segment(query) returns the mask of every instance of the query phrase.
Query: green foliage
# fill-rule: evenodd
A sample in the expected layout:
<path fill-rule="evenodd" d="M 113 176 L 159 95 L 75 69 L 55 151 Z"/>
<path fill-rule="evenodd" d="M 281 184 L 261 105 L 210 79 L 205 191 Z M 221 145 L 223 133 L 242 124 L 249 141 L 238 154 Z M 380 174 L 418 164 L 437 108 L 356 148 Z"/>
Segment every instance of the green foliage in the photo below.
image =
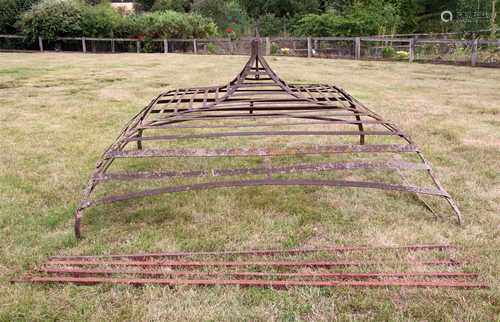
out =
<path fill-rule="evenodd" d="M 283 29 L 283 25 L 285 21 L 281 18 L 279 18 L 272 14 L 266 14 L 259 19 L 259 32 L 261 36 L 275 36 L 280 34 L 280 33 Z"/>
<path fill-rule="evenodd" d="M 273 42 L 271 45 L 271 55 L 275 55 L 278 54 L 279 50 L 280 52 L 280 47 L 275 43 Z"/>
<path fill-rule="evenodd" d="M 181 12 L 189 12 L 191 8 L 191 1 L 189 0 L 155 0 L 154 3 L 151 8 L 152 11 L 158 11 L 171 10 Z"/>
<path fill-rule="evenodd" d="M 400 18 L 394 5 L 376 0 L 378 1 L 371 1 L 368 5 L 357 2 L 342 15 L 336 13 L 331 11 L 320 15 L 314 14 L 307 15 L 297 21 L 292 31 L 295 35 L 302 36 L 335 36 L 339 35 L 346 36 L 355 36 L 381 34 L 395 31 L 401 23 Z"/>
<path fill-rule="evenodd" d="M 320 0 L 240 0 L 241 5 L 252 18 L 259 19 L 262 15 L 269 14 L 273 14 L 278 17 L 293 17 L 297 15 L 303 15 L 309 13 L 319 13 L 320 4 Z"/>
<path fill-rule="evenodd" d="M 346 21 L 344 26 L 346 34 L 355 35 L 370 35 L 391 33 L 395 32 L 401 23 L 401 19 L 398 13 L 397 9 L 394 5 L 381 0 L 373 0 L 375 1 L 370 1 L 368 5 L 362 5 L 361 3 L 357 3 L 350 8 L 345 15 Z"/>
<path fill-rule="evenodd" d="M 297 23 L 293 26 L 292 33 L 298 36 L 308 36 L 321 37 L 341 35 L 344 22 L 346 22 L 344 18 L 332 12 L 319 15 L 315 14 L 310 14 L 305 16 L 297 21 Z"/>
<path fill-rule="evenodd" d="M 486 29 L 490 27 L 491 16 L 492 0 L 480 0 L 474 1 L 458 0 L 457 12 L 461 22 L 463 30 L 475 31 L 483 29 Z"/>
<path fill-rule="evenodd" d="M 134 7 L 135 11 L 140 12 L 146 11 L 150 11 L 155 3 L 155 0 L 135 0 L 134 3 Z"/>
<path fill-rule="evenodd" d="M 206 0 L 193 3 L 192 10 L 206 17 L 211 17 L 217 25 L 219 29 L 230 36 L 238 36 L 251 29 L 250 26 L 250 20 L 245 11 L 240 5 L 239 1 L 211 0 Z"/>
<path fill-rule="evenodd" d="M 39 0 L 0 0 L 0 33 L 6 33 L 8 34 L 17 32 L 19 30 L 14 26 L 19 19 L 22 12 L 31 8 L 33 4 Z"/>
<path fill-rule="evenodd" d="M 216 35 L 217 33 L 217 27 L 214 22 L 210 19 L 197 14 L 186 14 L 168 10 L 142 14 L 136 17 L 138 26 L 142 31 L 143 29 L 145 35 L 155 38 L 157 37 L 164 38 L 203 38 Z"/>
<path fill-rule="evenodd" d="M 131 37 L 194 38 L 201 38 L 217 35 L 217 27 L 212 20 L 197 14 L 187 14 L 169 10 L 123 16 L 116 12 L 107 2 L 94 6 L 88 6 L 76 0 L 44 0 L 23 15 L 21 24 L 23 32 L 33 39 L 39 36 L 49 40 L 55 40 L 56 37 L 65 36 L 121 37 L 126 38 Z"/>
<path fill-rule="evenodd" d="M 215 45 L 212 43 L 208 43 L 207 46 L 207 50 L 209 54 L 215 54 L 217 53 L 217 49 L 216 45 Z"/>
<path fill-rule="evenodd" d="M 83 4 L 75 0 L 43 0 L 35 5 L 29 10 L 23 13 L 20 23 L 21 29 L 29 38 L 34 39 L 39 36 L 49 40 L 53 40 L 58 36 L 80 36 L 82 31 L 80 25 L 80 23 L 84 7 Z"/>
<path fill-rule="evenodd" d="M 393 58 L 396 54 L 396 50 L 392 47 L 384 47 L 382 51 L 382 54 L 383 58 Z"/>
<path fill-rule="evenodd" d="M 126 38 L 130 37 L 134 38 L 143 33 L 144 28 L 143 21 L 140 15 L 131 14 L 133 15 L 121 17 L 116 21 L 113 32 L 114 36 L 120 38 Z"/>
<path fill-rule="evenodd" d="M 113 31 L 119 22 L 122 18 L 118 12 L 111 7 L 109 3 L 104 3 L 94 6 L 85 6 L 82 13 L 81 28 L 83 36 L 98 37 L 109 37 L 113 36 Z"/>

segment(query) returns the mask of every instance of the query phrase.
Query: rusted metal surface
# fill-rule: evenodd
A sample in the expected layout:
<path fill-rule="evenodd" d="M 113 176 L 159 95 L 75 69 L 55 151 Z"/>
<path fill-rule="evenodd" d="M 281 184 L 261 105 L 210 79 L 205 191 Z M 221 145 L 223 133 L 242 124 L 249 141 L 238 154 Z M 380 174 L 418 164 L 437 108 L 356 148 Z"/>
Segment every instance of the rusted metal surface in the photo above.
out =
<path fill-rule="evenodd" d="M 42 283 L 71 283 L 79 285 L 109 284 L 174 286 L 179 285 L 202 286 L 235 286 L 276 288 L 301 287 L 428 287 L 477 288 L 489 287 L 480 280 L 479 273 L 462 272 L 462 262 L 451 258 L 443 259 L 451 249 L 456 256 L 456 247 L 449 245 L 424 244 L 420 245 L 367 247 L 369 246 L 348 246 L 317 249 L 289 249 L 204 252 L 183 252 L 89 256 L 53 256 L 46 263 L 15 282 Z M 303 255 L 312 256 L 327 256 L 327 259 L 302 259 Z M 193 257 L 197 260 L 171 260 L 178 257 Z M 239 256 L 257 256 L 249 260 L 241 260 Z M 356 257 L 340 260 L 338 256 Z M 365 272 L 369 266 L 378 270 Z M 222 261 L 217 258 L 229 256 Z"/>
<path fill-rule="evenodd" d="M 58 275 L 85 276 L 131 275 L 150 276 L 193 276 L 218 277 L 223 276 L 253 278 L 266 278 L 270 277 L 275 278 L 305 278 L 328 279 L 374 279 L 401 278 L 405 279 L 418 277 L 421 278 L 451 278 L 474 279 L 480 275 L 476 273 L 450 272 L 383 272 L 361 273 L 326 273 L 304 272 L 293 273 L 267 272 L 241 272 L 237 271 L 231 272 L 226 272 L 174 271 L 145 270 L 103 269 L 90 269 L 72 268 L 44 267 L 37 270 L 38 272 Z"/>
<path fill-rule="evenodd" d="M 284 289 L 292 287 L 306 286 L 309 287 L 417 287 L 430 288 L 434 287 L 445 288 L 489 288 L 486 284 L 482 283 L 455 281 L 406 281 L 396 280 L 374 281 L 307 281 L 285 280 L 254 280 L 236 279 L 232 280 L 218 279 L 160 279 L 152 278 L 148 279 L 130 278 L 83 277 L 31 277 L 25 282 L 46 284 L 55 283 L 68 283 L 80 285 L 110 284 L 125 285 L 150 285 L 173 286 L 183 285 L 192 286 L 229 286 L 254 287 Z"/>
<path fill-rule="evenodd" d="M 456 246 L 445 244 L 421 244 L 419 245 L 393 246 L 343 246 L 323 248 L 301 248 L 291 249 L 245 250 L 239 251 L 235 250 L 229 251 L 195 252 L 174 252 L 152 253 L 135 254 L 84 256 L 86 255 L 74 256 L 52 256 L 48 258 L 51 260 L 76 260 L 89 259 L 93 260 L 98 259 L 130 259 L 143 260 L 153 258 L 170 258 L 204 256 L 227 256 L 231 255 L 258 256 L 293 255 L 323 252 L 328 253 L 363 252 L 369 251 L 385 250 L 394 250 L 401 251 L 405 250 L 412 251 L 426 251 L 435 250 L 439 251 L 452 249 Z"/>
<path fill-rule="evenodd" d="M 175 268 L 184 267 L 189 268 L 212 267 L 262 267 L 267 268 L 271 267 L 280 268 L 295 268 L 299 267 L 306 268 L 322 268 L 345 267 L 360 267 L 393 264 L 396 262 L 368 261 L 244 261 L 177 261 L 159 260 L 137 261 L 109 260 L 90 260 L 65 260 L 61 261 L 53 260 L 49 262 L 52 265 L 92 266 L 102 265 L 111 266 L 168 267 Z M 434 260 L 430 261 L 415 261 L 405 263 L 414 266 L 452 266 L 461 265 L 461 261 L 451 260 Z"/>
<path fill-rule="evenodd" d="M 228 85 L 177 89 L 162 93 L 130 120 L 112 145 L 105 151 L 89 181 L 75 215 L 75 235 L 80 238 L 80 222 L 86 208 L 99 204 L 167 193 L 218 188 L 270 185 L 282 186 L 301 185 L 367 188 L 435 196 L 448 201 L 460 224 L 461 218 L 459 208 L 433 174 L 431 165 L 423 156 L 417 145 L 397 126 L 375 113 L 337 86 L 322 84 L 290 84 L 281 79 L 268 65 L 260 51 L 260 39 L 252 41 L 252 54 L 242 70 Z M 392 175 L 400 170 L 410 171 L 430 178 L 428 186 L 417 185 Z M 112 183 L 141 179 L 141 187 L 113 194 L 114 188 L 109 188 Z M 376 182 L 358 178 L 358 173 L 367 171 L 380 173 Z M 165 166 L 153 161 L 148 169 L 144 169 L 143 159 L 158 158 L 165 161 Z M 226 164 L 234 160 L 246 165 L 239 168 L 230 167 Z M 101 194 L 96 191 L 99 185 L 107 186 Z M 129 162 L 129 167 L 119 168 L 120 162 Z M 178 170 L 171 165 L 174 160 L 180 166 Z M 323 179 L 310 178 L 319 173 Z M 318 161 L 303 162 L 305 157 Z M 142 164 L 138 168 L 130 164 L 135 162 Z M 328 178 L 332 171 L 336 171 L 334 178 Z M 357 180 L 347 180 L 353 173 Z M 256 166 L 256 159 L 260 160 L 261 166 Z M 148 181 L 152 187 L 143 187 Z M 412 155 L 416 161 L 408 161 Z"/>

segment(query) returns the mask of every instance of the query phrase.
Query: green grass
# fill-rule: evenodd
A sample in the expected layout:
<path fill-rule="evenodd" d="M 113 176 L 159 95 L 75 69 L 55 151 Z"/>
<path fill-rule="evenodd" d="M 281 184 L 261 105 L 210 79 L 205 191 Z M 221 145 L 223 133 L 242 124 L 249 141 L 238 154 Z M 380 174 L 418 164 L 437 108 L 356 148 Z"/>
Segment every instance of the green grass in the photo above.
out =
<path fill-rule="evenodd" d="M 247 57 L 168 55 L 91 55 L 47 54 L 0 54 L 0 133 L 2 138 L 0 166 L 0 321 L 49 321 L 160 320 L 286 320 L 417 320 L 498 321 L 500 313 L 500 182 L 499 178 L 500 158 L 500 70 L 418 64 L 271 57 L 269 64 L 289 82 L 331 83 L 339 85 L 410 134 L 433 164 L 439 178 L 459 204 L 466 224 L 459 228 L 451 216 L 437 220 L 409 195 L 356 189 L 345 189 L 257 187 L 172 194 L 90 208 L 84 219 L 84 239 L 77 243 L 73 236 L 73 213 L 97 159 L 131 117 L 161 91 L 177 87 L 224 84 L 239 71 Z M 414 243 L 450 243 L 466 247 L 459 255 L 470 259 L 467 269 L 481 273 L 483 279 L 492 286 L 490 290 L 354 289 L 324 289 L 302 288 L 286 291 L 216 287 L 206 288 L 32 286 L 21 284 L 9 284 L 9 280 L 44 262 L 48 256 L 59 254 L 96 254 L 169 250 L 207 250 L 339 245 L 348 244 L 393 245 Z"/>

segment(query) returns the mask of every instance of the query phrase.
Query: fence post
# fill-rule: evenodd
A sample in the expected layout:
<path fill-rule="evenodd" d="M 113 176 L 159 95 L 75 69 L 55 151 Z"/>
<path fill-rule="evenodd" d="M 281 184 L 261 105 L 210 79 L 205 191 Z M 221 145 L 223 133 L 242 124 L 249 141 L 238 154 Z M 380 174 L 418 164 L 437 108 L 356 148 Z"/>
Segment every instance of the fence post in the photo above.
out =
<path fill-rule="evenodd" d="M 85 55 L 86 52 L 86 42 L 85 37 L 82 37 L 81 41 L 82 43 L 82 50 Z"/>
<path fill-rule="evenodd" d="M 355 59 L 358 60 L 360 59 L 361 55 L 361 38 L 359 37 L 355 37 Z"/>
<path fill-rule="evenodd" d="M 415 38 L 411 38 L 409 44 L 409 61 L 411 64 L 414 60 L 415 56 Z"/>
<path fill-rule="evenodd" d="M 165 54 L 168 53 L 168 43 L 167 39 L 164 39 L 163 42 L 164 48 L 164 52 Z"/>
<path fill-rule="evenodd" d="M 140 41 L 138 40 L 137 39 L 136 44 L 137 53 L 140 53 Z"/>
<path fill-rule="evenodd" d="M 40 52 L 43 52 L 44 50 L 43 46 L 43 42 L 42 37 L 38 37 L 39 48 Z"/>
<path fill-rule="evenodd" d="M 111 47 L 112 53 L 115 53 L 115 41 L 113 37 L 111 40 Z"/>
<path fill-rule="evenodd" d="M 196 54 L 197 54 L 197 43 L 196 39 L 193 39 L 193 53 Z"/>
<path fill-rule="evenodd" d="M 270 56 L 271 54 L 271 44 L 270 37 L 265 37 L 266 48 L 265 53 L 266 56 Z"/>
<path fill-rule="evenodd" d="M 476 37 L 473 41 L 472 46 L 471 62 L 471 66 L 476 66 L 477 62 L 477 54 L 478 40 Z"/>
<path fill-rule="evenodd" d="M 311 58 L 312 56 L 312 48 L 311 37 L 307 37 L 307 48 L 308 58 Z"/>

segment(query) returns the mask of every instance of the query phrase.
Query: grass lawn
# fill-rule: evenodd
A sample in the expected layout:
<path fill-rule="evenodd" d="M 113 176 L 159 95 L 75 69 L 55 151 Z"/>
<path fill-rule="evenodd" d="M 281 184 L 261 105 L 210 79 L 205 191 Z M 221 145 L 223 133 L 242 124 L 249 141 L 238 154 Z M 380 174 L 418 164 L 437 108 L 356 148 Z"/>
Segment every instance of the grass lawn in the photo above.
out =
<path fill-rule="evenodd" d="M 73 215 L 85 184 L 98 158 L 130 118 L 160 92 L 178 87 L 224 84 L 239 71 L 248 58 L 240 57 L 145 54 L 91 55 L 54 53 L 34 54 L 0 53 L 0 134 L 2 138 L 0 160 L 0 321 L 89 321 L 128 320 L 132 321 L 191 320 L 414 320 L 500 321 L 500 70 L 420 64 L 292 58 L 269 58 L 269 64 L 288 82 L 331 83 L 341 86 L 376 112 L 395 122 L 419 144 L 444 186 L 459 204 L 466 224 L 459 228 L 446 205 L 441 208 L 448 215 L 437 220 L 408 194 L 346 188 L 259 187 L 202 191 L 164 195 L 91 208 L 82 222 L 84 239 L 77 243 L 73 235 Z M 335 289 L 297 288 L 286 291 L 227 287 L 199 288 L 128 287 L 94 286 L 85 287 L 9 284 L 9 280 L 42 263 L 49 255 L 125 253 L 176 250 L 207 250 L 346 245 L 393 245 L 415 243 L 449 243 L 465 247 L 456 255 L 467 258 L 466 270 L 478 272 L 492 286 L 489 290 L 411 289 Z"/>

